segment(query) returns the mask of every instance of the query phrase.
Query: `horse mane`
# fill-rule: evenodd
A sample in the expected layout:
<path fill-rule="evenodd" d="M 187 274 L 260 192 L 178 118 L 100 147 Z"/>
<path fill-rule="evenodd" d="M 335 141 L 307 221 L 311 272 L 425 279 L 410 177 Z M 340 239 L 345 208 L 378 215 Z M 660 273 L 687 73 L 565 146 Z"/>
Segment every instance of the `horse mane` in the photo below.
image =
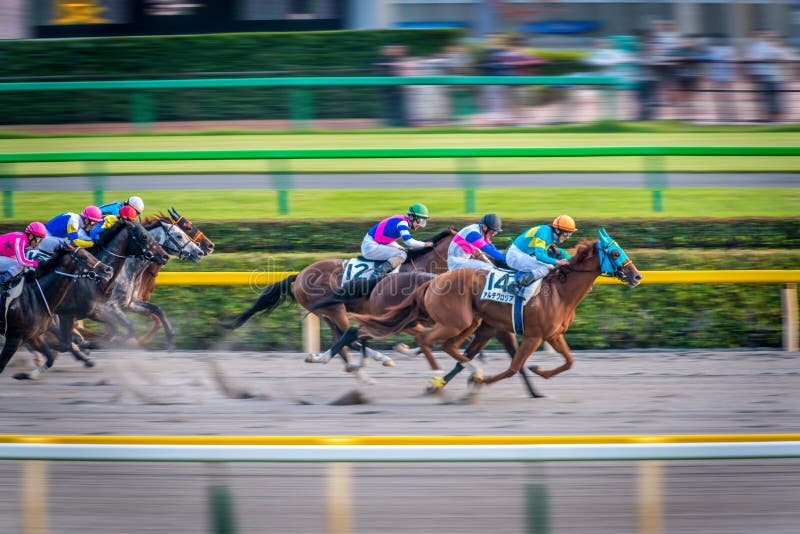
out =
<path fill-rule="evenodd" d="M 168 218 L 163 212 L 159 211 L 156 215 L 149 216 L 142 219 L 141 223 L 143 227 L 147 230 L 151 230 L 163 220 Z"/>
<path fill-rule="evenodd" d="M 90 249 L 96 249 L 105 246 L 113 240 L 125 226 L 125 219 L 119 219 L 110 227 L 99 232 L 98 238 L 94 242 L 94 246 Z"/>
<path fill-rule="evenodd" d="M 595 254 L 596 250 L 595 245 L 598 240 L 589 240 L 583 239 L 577 244 L 575 253 L 570 260 L 570 265 L 577 265 L 582 263 Z M 544 279 L 550 279 L 559 278 L 562 276 L 562 272 L 558 269 L 553 269 Z"/>
<path fill-rule="evenodd" d="M 451 226 L 451 227 L 436 234 L 428 240 L 434 243 L 433 247 L 425 247 L 418 249 L 412 249 L 407 252 L 407 257 L 404 263 L 408 263 L 422 255 L 426 254 L 432 250 L 436 246 L 438 242 L 446 238 L 455 234 L 455 228 Z"/>

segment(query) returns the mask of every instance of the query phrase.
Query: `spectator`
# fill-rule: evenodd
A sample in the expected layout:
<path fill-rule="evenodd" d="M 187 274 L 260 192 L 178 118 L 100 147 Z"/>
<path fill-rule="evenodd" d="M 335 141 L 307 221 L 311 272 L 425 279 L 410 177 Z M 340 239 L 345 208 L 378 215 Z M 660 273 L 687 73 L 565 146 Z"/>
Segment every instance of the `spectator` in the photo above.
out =
<path fill-rule="evenodd" d="M 663 106 L 670 106 L 675 101 L 675 51 L 680 43 L 680 36 L 675 30 L 674 21 L 668 20 L 654 21 L 653 44 L 653 50 L 652 54 L 653 64 L 658 74 L 659 103 Z"/>
<path fill-rule="evenodd" d="M 711 41 L 705 52 L 706 68 L 706 75 L 715 105 L 717 120 L 721 122 L 737 121 L 735 83 L 737 78 L 735 65 L 736 59 L 736 53 L 733 47 L 728 44 L 727 36 L 723 35 L 712 36 Z"/>
<path fill-rule="evenodd" d="M 450 105 L 450 117 L 457 123 L 464 123 L 469 124 L 471 115 L 474 111 L 473 99 L 474 97 L 472 87 L 458 85 L 447 87 Z M 471 58 L 463 45 L 452 45 L 447 47 L 441 57 L 441 67 L 446 75 L 457 76 L 464 76 L 472 74 Z"/>
<path fill-rule="evenodd" d="M 674 59 L 675 91 L 675 102 L 681 114 L 678 118 L 690 120 L 694 117 L 694 108 L 693 103 L 700 79 L 702 61 L 704 56 L 699 39 L 694 36 L 681 37 L 679 46 L 673 50 Z"/>
<path fill-rule="evenodd" d="M 761 96 L 764 118 L 768 122 L 776 122 L 782 120 L 783 106 L 780 96 L 784 84 L 789 78 L 789 63 L 794 59 L 792 51 L 783 45 L 777 33 L 770 31 L 760 31 L 754 33 L 754 39 L 749 51 L 750 71 L 757 89 Z"/>
<path fill-rule="evenodd" d="M 634 71 L 634 80 L 638 105 L 638 112 L 637 119 L 641 121 L 656 119 L 656 112 L 659 80 L 658 65 L 658 59 L 655 54 L 655 46 L 651 34 L 643 34 L 640 49 L 633 59 Z"/>
<path fill-rule="evenodd" d="M 404 96 L 404 86 L 381 86 L 383 105 L 383 118 L 389 126 L 398 127 L 404 127 L 408 125 L 406 106 Z M 381 55 L 374 65 L 377 76 L 401 76 L 405 67 L 406 55 L 406 48 L 402 45 L 388 45 L 381 48 Z"/>

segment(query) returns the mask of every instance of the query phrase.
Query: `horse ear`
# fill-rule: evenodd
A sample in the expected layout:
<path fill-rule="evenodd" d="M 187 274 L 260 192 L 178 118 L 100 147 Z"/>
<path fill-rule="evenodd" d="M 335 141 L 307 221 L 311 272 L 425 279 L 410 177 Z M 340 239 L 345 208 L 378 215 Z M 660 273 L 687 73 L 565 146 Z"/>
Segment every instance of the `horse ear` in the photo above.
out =
<path fill-rule="evenodd" d="M 168 212 L 171 217 L 176 220 L 180 218 L 178 213 L 173 206 L 172 208 L 169 208 Z"/>
<path fill-rule="evenodd" d="M 598 235 L 602 240 L 606 241 L 610 241 L 611 240 L 605 229 L 606 228 L 602 228 L 598 231 Z"/>

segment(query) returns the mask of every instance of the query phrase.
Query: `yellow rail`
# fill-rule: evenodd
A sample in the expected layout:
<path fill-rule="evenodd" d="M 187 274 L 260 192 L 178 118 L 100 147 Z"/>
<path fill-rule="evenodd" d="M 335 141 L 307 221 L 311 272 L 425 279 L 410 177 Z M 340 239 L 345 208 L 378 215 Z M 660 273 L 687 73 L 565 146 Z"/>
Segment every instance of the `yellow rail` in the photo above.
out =
<path fill-rule="evenodd" d="M 697 271 L 642 271 L 644 284 L 709 284 L 732 283 L 800 283 L 800 270 L 699 270 Z M 165 272 L 158 275 L 157 285 L 237 285 L 262 287 L 280 281 L 297 272 L 267 272 L 254 271 L 250 272 Z M 596 280 L 600 284 L 613 284 L 622 282 L 613 278 L 601 277 Z"/>

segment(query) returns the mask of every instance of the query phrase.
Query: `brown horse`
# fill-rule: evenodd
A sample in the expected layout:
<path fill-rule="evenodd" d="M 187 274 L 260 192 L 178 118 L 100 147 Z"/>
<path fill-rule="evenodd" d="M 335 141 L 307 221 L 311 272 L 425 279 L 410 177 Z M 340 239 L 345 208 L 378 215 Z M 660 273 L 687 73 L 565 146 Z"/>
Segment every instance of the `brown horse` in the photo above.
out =
<path fill-rule="evenodd" d="M 412 271 L 392 274 L 382 279 L 371 292 L 368 299 L 356 298 L 352 295 L 336 295 L 318 301 L 309 308 L 311 312 L 338 303 L 346 304 L 348 311 L 369 315 L 376 315 L 402 302 L 404 298 L 413 293 L 419 286 L 432 280 L 436 275 L 432 273 Z M 465 351 L 465 355 L 470 359 L 474 358 L 488 343 L 492 338 L 496 338 L 512 358 L 516 352 L 518 345 L 516 338 L 512 333 L 503 332 L 482 324 L 475 333 Z M 426 359 L 430 367 L 435 371 L 441 370 L 429 347 L 422 346 L 418 350 Z M 331 359 L 334 353 L 330 350 L 318 355 L 309 355 L 306 361 L 325 363 Z M 519 375 L 533 398 L 540 396 L 534 388 L 523 369 Z M 443 377 L 438 376 L 433 380 L 448 382 L 464 368 L 459 366 Z M 404 331 L 414 337 L 421 332 L 416 325 L 411 325 Z M 362 347 L 362 363 L 372 352 L 363 342 Z M 407 355 L 413 351 L 406 349 L 401 352 Z M 350 305 L 350 300 L 357 300 L 356 304 Z"/>
<path fill-rule="evenodd" d="M 259 312 L 268 314 L 287 298 L 295 301 L 307 310 L 318 301 L 334 295 L 339 289 L 347 260 L 337 259 L 325 259 L 314 263 L 301 270 L 298 274 L 266 287 L 257 301 L 249 308 L 236 316 L 225 326 L 233 330 L 243 325 L 250 317 Z M 432 273 L 442 273 L 447 271 L 447 249 L 455 233 L 455 228 L 450 227 L 432 237 L 433 246 L 409 251 L 406 260 L 400 267 L 400 272 L 420 271 Z M 323 320 L 332 329 L 334 343 L 349 327 L 348 311 L 367 310 L 369 295 L 376 284 L 375 280 L 368 279 L 355 289 L 359 294 L 345 303 L 338 302 L 313 312 Z M 346 349 L 341 353 L 349 370 L 357 370 L 350 364 Z"/>
<path fill-rule="evenodd" d="M 429 347 L 438 341 L 443 341 L 442 349 L 463 365 L 472 367 L 474 382 L 489 384 L 519 373 L 527 359 L 543 341 L 548 341 L 566 360 L 560 367 L 548 371 L 535 370 L 540 377 L 549 378 L 569 369 L 574 359 L 563 336 L 573 321 L 576 308 L 591 289 L 596 278 L 602 274 L 616 277 L 633 287 L 640 283 L 642 276 L 623 249 L 601 229 L 598 241 L 583 241 L 578 244 L 575 255 L 567 265 L 550 274 L 543 280 L 540 294 L 529 301 L 522 309 L 522 341 L 508 369 L 495 376 L 484 378 L 479 368 L 459 350 L 460 344 L 483 324 L 502 332 L 515 332 L 515 327 L 510 304 L 480 299 L 488 273 L 464 268 L 450 272 L 423 284 L 400 304 L 379 316 L 352 314 L 361 325 L 360 330 L 352 329 L 342 336 L 332 350 L 336 351 L 345 344 L 359 338 L 384 337 L 402 331 L 410 325 L 421 323 L 433 326 L 428 330 L 417 334 L 416 341 L 420 347 Z M 433 386 L 443 387 L 443 382 Z"/>
<path fill-rule="evenodd" d="M 76 281 L 83 278 L 106 282 L 112 278 L 113 274 L 112 268 L 99 260 L 85 249 L 76 247 L 56 238 L 45 238 L 53 241 L 53 252 L 49 259 L 40 261 L 35 278 L 25 282 L 19 297 L 9 305 L 4 343 L 0 357 L 0 373 L 5 368 L 8 362 L 22 344 L 27 343 L 32 349 L 45 355 L 47 361 L 29 374 L 23 372 L 14 378 L 35 378 L 45 370 L 53 365 L 55 354 L 44 340 L 44 335 L 51 323 L 55 310 L 62 302 Z"/>

